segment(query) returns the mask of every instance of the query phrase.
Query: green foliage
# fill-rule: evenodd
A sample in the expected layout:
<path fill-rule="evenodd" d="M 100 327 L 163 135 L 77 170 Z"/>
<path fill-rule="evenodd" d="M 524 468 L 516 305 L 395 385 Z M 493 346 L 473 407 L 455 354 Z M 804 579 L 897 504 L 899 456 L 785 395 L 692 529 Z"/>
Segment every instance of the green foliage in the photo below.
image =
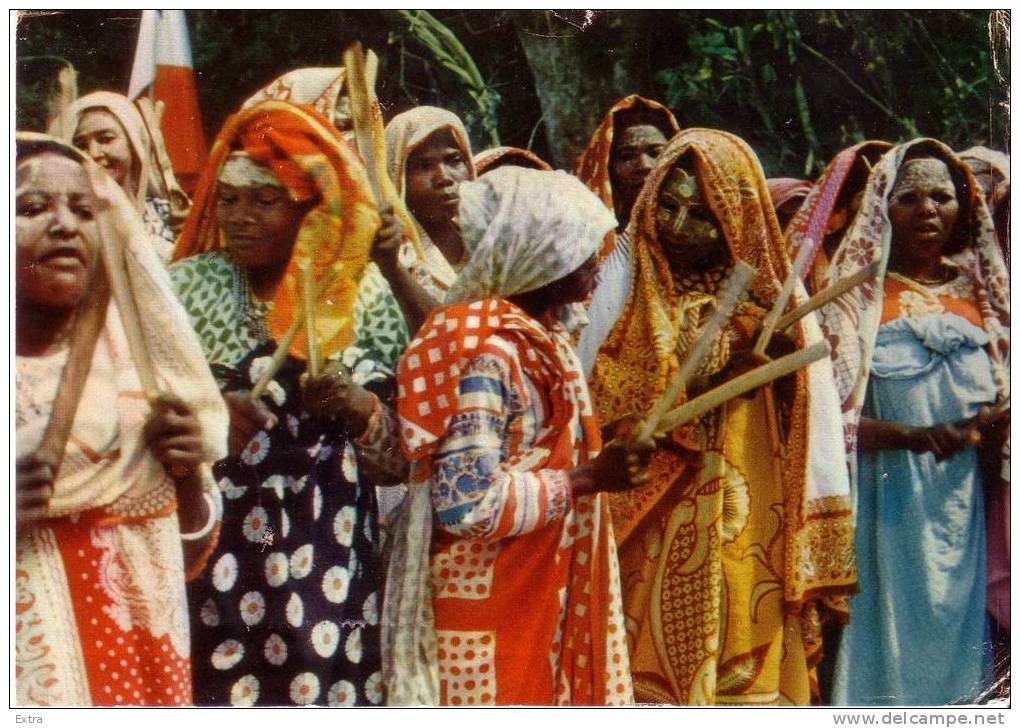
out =
<path fill-rule="evenodd" d="M 1009 11 L 799 11 L 548 11 L 533 32 L 551 39 L 561 35 L 583 44 L 585 63 L 606 59 L 604 66 L 553 70 L 557 73 L 602 74 L 594 117 L 625 93 L 637 92 L 660 100 L 675 110 L 682 125 L 724 128 L 746 139 L 759 155 L 769 176 L 813 176 L 840 149 L 867 138 L 899 141 L 918 135 L 934 136 L 957 148 L 980 144 L 1008 149 Z M 479 149 L 500 140 L 546 154 L 536 77 L 518 40 L 514 25 L 536 15 L 527 11 L 440 11 L 278 10 L 264 11 L 188 10 L 187 14 L 203 118 L 209 140 L 247 97 L 284 71 L 303 66 L 338 66 L 346 45 L 357 39 L 380 55 L 379 96 L 387 118 L 418 103 L 443 106 L 461 115 Z M 75 65 L 82 94 L 99 88 L 126 91 L 137 34 L 139 11 L 35 11 L 19 13 L 16 31 L 17 124 L 21 128 L 41 128 L 57 62 L 33 57 L 60 56 Z"/>
<path fill-rule="evenodd" d="M 501 96 L 483 78 L 469 52 L 451 31 L 432 14 L 423 10 L 398 10 L 393 12 L 406 23 L 410 34 L 433 55 L 442 66 L 456 75 L 478 108 L 468 114 L 466 121 L 470 127 L 479 123 L 484 129 L 492 146 L 500 145 L 498 126 L 498 110 Z"/>
<path fill-rule="evenodd" d="M 994 81 L 987 12 L 881 11 L 827 11 L 676 12 L 686 27 L 686 47 L 663 59 L 654 76 L 661 97 L 680 113 L 683 124 L 725 128 L 747 139 L 758 153 L 769 173 L 813 177 L 838 150 L 867 138 L 899 141 L 922 135 L 937 137 L 958 148 L 978 144 L 1004 147 L 1009 140 L 1002 135 L 1004 91 L 1009 87 Z M 1008 59 L 1008 44 L 998 51 Z"/>

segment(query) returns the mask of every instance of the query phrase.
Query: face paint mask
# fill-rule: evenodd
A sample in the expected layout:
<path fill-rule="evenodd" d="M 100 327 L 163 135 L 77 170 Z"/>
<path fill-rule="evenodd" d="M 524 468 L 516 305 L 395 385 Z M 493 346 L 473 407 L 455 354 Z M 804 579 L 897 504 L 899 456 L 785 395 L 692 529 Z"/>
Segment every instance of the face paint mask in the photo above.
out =
<path fill-rule="evenodd" d="M 721 256 L 726 247 L 723 237 L 706 203 L 697 178 L 682 168 L 674 168 L 667 176 L 659 190 L 658 207 L 656 215 L 656 225 L 663 248 L 672 262 L 692 265 Z"/>

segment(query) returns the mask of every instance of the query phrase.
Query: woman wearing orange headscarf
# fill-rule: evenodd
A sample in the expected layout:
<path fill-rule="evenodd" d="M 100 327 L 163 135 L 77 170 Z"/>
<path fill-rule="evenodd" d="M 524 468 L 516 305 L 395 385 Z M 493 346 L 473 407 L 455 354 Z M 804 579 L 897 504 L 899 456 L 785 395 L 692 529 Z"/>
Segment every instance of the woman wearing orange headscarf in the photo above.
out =
<path fill-rule="evenodd" d="M 610 499 L 619 550 L 628 641 L 636 701 L 687 704 L 806 704 L 810 697 L 809 664 L 814 658 L 815 600 L 828 592 L 846 590 L 854 581 L 847 475 L 841 462 L 838 405 L 827 361 L 793 374 L 790 388 L 763 387 L 673 431 L 659 447 L 650 464 L 651 483 Z M 624 311 L 600 350 L 590 381 L 603 427 L 644 415 L 661 396 L 678 365 L 677 351 L 690 347 L 715 305 L 719 286 L 737 259 L 757 268 L 748 299 L 718 335 L 695 378 L 702 382 L 724 380 L 756 338 L 756 331 L 791 268 L 758 160 L 742 140 L 724 132 L 691 128 L 677 135 L 662 153 L 635 206 L 628 232 L 634 246 L 630 292 Z M 821 338 L 814 320 L 804 320 L 790 332 L 793 345 L 803 347 Z"/>
<path fill-rule="evenodd" d="M 645 180 L 666 143 L 680 129 L 674 116 L 667 108 L 656 102 L 632 94 L 617 102 L 608 112 L 592 136 L 587 148 L 578 160 L 575 173 L 617 216 L 617 228 L 608 233 L 599 254 L 602 261 L 599 283 L 588 303 L 587 314 L 588 323 L 581 332 L 577 345 L 578 355 L 587 376 L 590 372 L 599 348 L 622 311 L 629 292 L 628 288 L 631 247 L 626 231 L 634 203 Z"/>
<path fill-rule="evenodd" d="M 361 160 L 326 119 L 308 108 L 281 101 L 268 101 L 230 116 L 216 141 L 196 193 L 194 211 L 178 243 L 172 277 L 231 410 L 230 455 L 215 467 L 225 501 L 222 536 L 207 576 L 194 584 L 189 596 L 193 609 L 195 702 L 202 705 L 379 704 L 383 698 L 379 643 L 379 578 L 375 491 L 364 475 L 376 482 L 395 482 L 404 474 L 395 452 L 393 411 L 388 407 L 397 357 L 407 342 L 407 331 L 388 286 L 368 255 L 379 221 Z M 323 375 L 303 378 L 309 347 L 302 328 L 262 399 L 254 400 L 250 392 L 297 315 L 301 299 L 300 267 L 308 264 L 322 293 L 314 302 L 316 343 L 328 365 Z"/>

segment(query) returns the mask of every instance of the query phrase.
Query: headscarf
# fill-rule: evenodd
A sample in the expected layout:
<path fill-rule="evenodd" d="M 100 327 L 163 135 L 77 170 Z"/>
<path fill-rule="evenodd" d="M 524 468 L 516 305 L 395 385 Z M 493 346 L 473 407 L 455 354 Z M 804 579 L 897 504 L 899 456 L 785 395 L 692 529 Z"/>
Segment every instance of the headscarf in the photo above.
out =
<path fill-rule="evenodd" d="M 1009 327 L 1010 315 L 1008 274 L 995 238 L 994 225 L 969 169 L 947 146 L 933 139 L 917 139 L 895 147 L 882 158 L 869 177 L 862 206 L 832 259 L 829 271 L 830 284 L 854 273 L 875 261 L 881 261 L 877 274 L 821 310 L 822 326 L 831 345 L 834 375 L 842 405 L 846 450 L 851 474 L 856 472 L 857 430 L 866 392 L 883 304 L 884 282 L 893 235 L 888 209 L 889 198 L 901 165 L 912 150 L 927 147 L 965 182 L 964 189 L 956 189 L 961 209 L 955 225 L 963 227 L 969 246 L 951 259 L 953 263 L 968 270 L 975 281 L 977 301 L 985 330 L 991 340 L 989 347 L 995 381 L 1002 397 L 1008 397 Z"/>
<path fill-rule="evenodd" d="M 345 67 L 308 67 L 293 70 L 283 74 L 248 98 L 242 105 L 241 109 L 246 109 L 268 100 L 280 100 L 309 106 L 336 126 L 338 120 L 336 116 L 344 89 Z"/>
<path fill-rule="evenodd" d="M 229 116 L 215 142 L 195 192 L 195 209 L 187 221 L 174 252 L 174 261 L 200 253 L 224 248 L 225 242 L 216 215 L 219 174 L 230 153 L 242 150 L 254 161 L 268 167 L 286 188 L 294 202 L 318 201 L 302 220 L 290 261 L 274 296 L 267 323 L 271 337 L 278 341 L 285 335 L 301 303 L 298 266 L 307 261 L 318 284 L 329 271 L 334 277 L 316 301 L 316 328 L 320 351 L 324 358 L 347 347 L 354 339 L 353 308 L 359 281 L 380 222 L 366 172 L 356 152 L 329 122 L 311 109 L 283 101 L 267 101 Z M 307 358 L 307 340 L 302 326 L 289 351 L 299 358 Z"/>
<path fill-rule="evenodd" d="M 578 159 L 575 169 L 575 175 L 598 196 L 610 210 L 615 210 L 611 178 L 611 155 L 613 146 L 616 117 L 620 113 L 636 109 L 641 109 L 661 117 L 660 125 L 667 139 L 679 132 L 680 128 L 672 112 L 661 103 L 633 94 L 620 100 L 610 108 L 590 138 L 587 148 Z M 615 231 L 609 231 L 600 254 L 600 258 L 607 256 L 612 249 L 615 239 Z"/>
<path fill-rule="evenodd" d="M 523 148 L 504 146 L 499 146 L 481 151 L 474 155 L 473 160 L 478 177 L 485 174 L 487 170 L 496 166 L 506 164 L 548 171 L 552 170 L 551 166 L 531 151 Z"/>
<path fill-rule="evenodd" d="M 111 297 L 104 328 L 98 339 L 75 427 L 82 421 L 83 407 L 111 407 L 110 417 L 118 419 L 119 455 L 111 460 L 68 454 L 58 473 L 50 506 L 50 517 L 61 517 L 105 506 L 104 523 L 135 521 L 164 514 L 159 499 L 152 496 L 164 485 L 167 476 L 143 439 L 143 426 L 150 412 L 138 372 L 140 367 L 148 365 L 160 390 L 178 397 L 191 405 L 199 421 L 205 462 L 214 462 L 225 456 L 228 418 L 225 406 L 188 319 L 177 300 L 164 267 L 152 249 L 138 215 L 125 193 L 107 177 L 111 205 L 97 208 L 100 259 L 110 285 Z M 75 160 L 95 178 L 106 174 L 80 151 L 62 141 L 46 135 L 18 132 L 16 139 L 21 158 L 49 150 Z M 110 371 L 118 397 L 116 402 L 90 402 L 90 383 Z M 34 447 L 33 442 L 42 432 L 19 432 L 19 449 Z"/>
<path fill-rule="evenodd" d="M 413 152 L 431 135 L 440 131 L 449 131 L 464 157 L 469 173 L 469 179 L 474 180 L 476 175 L 469 138 L 461 120 L 451 112 L 437 107 L 427 106 L 419 106 L 397 115 L 386 125 L 385 132 L 388 171 L 400 197 L 404 199 L 406 188 L 406 165 Z"/>
<path fill-rule="evenodd" d="M 958 153 L 958 158 L 971 167 L 971 161 L 981 162 L 989 166 L 995 175 L 998 175 L 1002 180 L 993 186 L 1005 188 L 1005 195 L 1000 194 L 995 189 L 985 200 L 990 212 L 994 213 L 996 207 L 1002 202 L 1004 197 L 1008 195 L 1010 180 L 1010 157 L 1005 153 L 982 146 L 975 146 Z"/>
<path fill-rule="evenodd" d="M 505 297 L 535 290 L 574 272 L 596 251 L 602 236 L 615 225 L 615 217 L 579 180 L 563 171 L 549 172 L 516 167 L 500 167 L 476 181 L 462 184 L 460 188 L 460 222 L 464 243 L 470 258 L 447 295 L 446 304 L 492 297 Z"/>
<path fill-rule="evenodd" d="M 734 260 L 743 260 L 758 269 L 749 290 L 756 300 L 767 306 L 775 300 L 791 267 L 758 158 L 742 139 L 722 131 L 695 128 L 682 131 L 667 145 L 649 176 L 634 207 L 627 234 L 632 243 L 633 267 L 631 292 L 624 310 L 599 352 L 591 377 L 593 394 L 603 427 L 628 416 L 643 415 L 663 394 L 675 363 L 675 351 L 679 334 L 680 295 L 657 237 L 656 218 L 659 190 L 673 166 L 685 153 L 691 153 L 709 206 L 721 228 Z M 784 465 L 786 559 L 784 585 L 785 599 L 792 610 L 805 601 L 814 590 L 828 587 L 827 544 L 811 543 L 810 536 L 827 517 L 843 519 L 850 494 L 845 470 L 839 463 L 838 402 L 832 386 L 830 369 L 824 360 L 795 373 L 795 393 L 790 415 Z M 822 340 L 816 321 L 809 317 L 801 320 L 790 332 L 800 349 Z M 806 300 L 806 292 L 797 285 L 791 306 Z"/>
<path fill-rule="evenodd" d="M 83 114 L 93 110 L 107 111 L 117 119 L 126 134 L 137 168 L 137 177 L 131 180 L 127 191 L 139 211 L 143 211 L 147 197 L 157 197 L 169 200 L 175 217 L 182 219 L 189 211 L 190 203 L 177 181 L 168 158 L 162 158 L 152 137 L 163 134 L 158 128 L 152 127 L 128 98 L 120 94 L 104 91 L 98 91 L 79 98 L 67 107 L 51 128 L 51 133 L 62 130 L 65 141 L 71 142 Z"/>
<path fill-rule="evenodd" d="M 803 179 L 785 178 L 768 178 L 766 182 L 773 208 L 778 211 L 783 205 L 795 199 L 803 199 L 812 189 L 812 183 Z"/>
<path fill-rule="evenodd" d="M 795 261 L 801 248 L 806 245 L 813 249 L 802 271 L 802 279 L 806 280 L 812 269 L 812 264 L 822 245 L 823 240 L 829 231 L 830 220 L 844 184 L 857 161 L 865 152 L 885 152 L 893 146 L 885 141 L 865 141 L 842 151 L 834 157 L 826 167 L 798 210 L 788 224 L 786 231 L 790 259 Z"/>

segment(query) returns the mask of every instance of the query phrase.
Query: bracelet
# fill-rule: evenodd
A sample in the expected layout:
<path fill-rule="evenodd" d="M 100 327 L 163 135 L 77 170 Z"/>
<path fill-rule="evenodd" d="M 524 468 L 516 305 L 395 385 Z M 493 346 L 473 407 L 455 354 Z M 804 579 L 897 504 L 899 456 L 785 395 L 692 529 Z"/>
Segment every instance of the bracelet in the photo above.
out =
<path fill-rule="evenodd" d="M 378 428 L 383 415 L 383 406 L 379 397 L 370 391 L 366 390 L 373 401 L 373 410 L 366 423 L 365 428 L 361 435 L 354 439 L 355 445 L 368 445 L 374 438 L 375 432 Z"/>
<path fill-rule="evenodd" d="M 223 507 L 219 489 L 207 465 L 203 464 L 200 468 L 205 487 L 203 491 L 203 497 L 206 503 L 209 514 L 207 523 L 198 531 L 190 533 L 180 533 L 181 541 L 195 541 L 202 540 L 210 534 L 218 521 L 222 518 Z"/>
<path fill-rule="evenodd" d="M 183 541 L 197 541 L 203 539 L 210 534 L 218 520 L 215 504 L 211 496 L 207 493 L 203 493 L 203 497 L 207 505 L 209 516 L 207 523 L 198 531 L 190 533 L 181 533 L 179 538 Z"/>

